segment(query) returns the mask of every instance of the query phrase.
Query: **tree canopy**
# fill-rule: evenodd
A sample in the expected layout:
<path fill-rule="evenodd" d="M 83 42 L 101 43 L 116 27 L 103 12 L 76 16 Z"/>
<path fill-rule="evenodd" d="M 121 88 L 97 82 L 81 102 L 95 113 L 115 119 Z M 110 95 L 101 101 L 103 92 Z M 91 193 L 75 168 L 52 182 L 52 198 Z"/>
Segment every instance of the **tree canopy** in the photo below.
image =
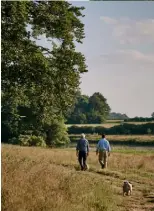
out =
<path fill-rule="evenodd" d="M 76 103 L 73 111 L 67 116 L 66 115 L 67 123 L 72 124 L 80 124 L 96 123 L 100 123 L 104 122 L 107 118 L 109 114 L 110 110 L 110 108 L 105 97 L 100 93 L 95 93 L 91 96 L 81 95 L 81 93 L 78 93 L 78 95 Z"/>
<path fill-rule="evenodd" d="M 114 112 L 111 112 L 109 115 L 108 119 L 111 120 L 125 120 L 130 118 L 125 114 L 118 113 Z"/>
<path fill-rule="evenodd" d="M 84 37 L 84 25 L 81 21 L 83 7 L 73 7 L 69 2 L 35 1 L 2 1 L 1 5 L 2 19 L 2 39 L 1 43 L 2 49 L 1 59 L 2 79 L 2 138 L 3 140 L 13 136 L 18 136 L 27 130 L 31 130 L 34 132 L 47 131 L 53 127 L 50 126 L 57 124 L 57 121 L 61 123 L 65 114 L 73 104 L 79 86 L 80 74 L 86 72 L 87 72 L 84 55 L 76 51 L 75 42 L 83 43 L 81 42 Z M 36 42 L 43 34 L 52 44 L 52 48 L 46 48 L 37 44 Z"/>

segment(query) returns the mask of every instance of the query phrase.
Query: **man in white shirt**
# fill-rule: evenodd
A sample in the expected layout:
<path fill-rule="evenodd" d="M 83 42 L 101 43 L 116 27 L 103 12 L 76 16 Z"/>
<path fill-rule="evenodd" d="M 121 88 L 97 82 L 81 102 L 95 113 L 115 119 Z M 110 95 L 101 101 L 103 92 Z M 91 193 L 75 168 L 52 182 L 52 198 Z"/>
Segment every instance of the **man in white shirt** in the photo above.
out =
<path fill-rule="evenodd" d="M 100 155 L 98 156 L 99 162 L 100 163 L 102 168 L 107 168 L 108 156 L 110 156 L 110 154 L 111 148 L 109 143 L 107 139 L 106 141 L 105 134 L 102 134 L 102 139 L 100 140 L 99 141 L 97 145 L 96 154 L 96 155 Z"/>

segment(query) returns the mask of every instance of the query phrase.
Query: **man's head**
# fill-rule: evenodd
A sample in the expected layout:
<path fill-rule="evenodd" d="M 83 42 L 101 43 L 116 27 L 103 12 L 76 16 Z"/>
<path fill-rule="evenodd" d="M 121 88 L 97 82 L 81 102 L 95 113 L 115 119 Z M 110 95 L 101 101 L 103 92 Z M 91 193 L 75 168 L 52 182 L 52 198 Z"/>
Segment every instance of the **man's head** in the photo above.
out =
<path fill-rule="evenodd" d="M 85 138 L 85 134 L 83 132 L 81 135 L 81 138 L 85 139 L 83 138 Z"/>
<path fill-rule="evenodd" d="M 102 134 L 102 138 L 105 138 L 105 134 Z"/>

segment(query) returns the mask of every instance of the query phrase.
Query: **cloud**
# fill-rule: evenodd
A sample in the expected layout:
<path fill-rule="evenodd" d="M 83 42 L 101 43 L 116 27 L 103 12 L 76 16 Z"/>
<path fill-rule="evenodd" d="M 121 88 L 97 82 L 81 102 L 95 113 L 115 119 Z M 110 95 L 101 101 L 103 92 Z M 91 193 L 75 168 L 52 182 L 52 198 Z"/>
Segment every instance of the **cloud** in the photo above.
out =
<path fill-rule="evenodd" d="M 120 44 L 129 44 L 154 43 L 154 19 L 148 19 L 136 20 L 125 17 L 117 18 L 112 18 L 104 16 L 99 18 L 101 19 L 101 21 L 105 24 L 109 25 L 110 26 L 112 31 L 112 35 L 116 40 L 120 42 Z"/>
<path fill-rule="evenodd" d="M 104 17 L 101 17 L 99 18 L 103 21 L 107 24 L 117 24 L 117 20 L 112 18 L 103 16 Z"/>
<path fill-rule="evenodd" d="M 102 60 L 103 58 L 103 63 L 110 64 L 119 64 L 132 65 L 136 64 L 137 65 L 147 66 L 148 64 L 148 67 L 154 67 L 154 54 L 145 54 L 139 51 L 135 50 L 116 50 L 118 51 L 114 51 L 116 52 L 101 55 Z"/>

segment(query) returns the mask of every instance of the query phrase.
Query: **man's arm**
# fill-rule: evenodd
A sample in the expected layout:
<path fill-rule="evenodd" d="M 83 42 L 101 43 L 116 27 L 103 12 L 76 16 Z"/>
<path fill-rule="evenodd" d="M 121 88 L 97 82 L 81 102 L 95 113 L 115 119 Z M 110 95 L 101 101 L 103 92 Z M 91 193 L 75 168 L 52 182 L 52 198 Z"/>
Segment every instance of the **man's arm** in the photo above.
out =
<path fill-rule="evenodd" d="M 108 144 L 108 154 L 110 157 L 111 147 L 109 141 Z"/>
<path fill-rule="evenodd" d="M 89 154 L 89 143 L 87 139 L 87 157 Z"/>
<path fill-rule="evenodd" d="M 78 140 L 76 148 L 76 154 L 78 157 L 79 147 L 79 140 Z"/>

